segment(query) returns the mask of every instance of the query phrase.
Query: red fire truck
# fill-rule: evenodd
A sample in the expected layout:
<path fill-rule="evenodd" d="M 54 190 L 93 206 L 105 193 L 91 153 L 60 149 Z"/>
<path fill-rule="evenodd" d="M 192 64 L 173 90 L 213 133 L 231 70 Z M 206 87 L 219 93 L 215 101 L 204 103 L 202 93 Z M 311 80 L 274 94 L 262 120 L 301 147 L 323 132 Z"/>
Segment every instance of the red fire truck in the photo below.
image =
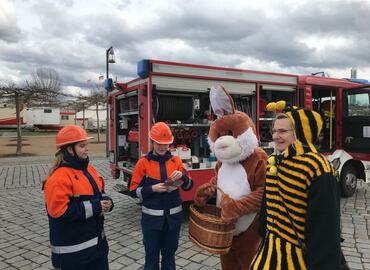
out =
<path fill-rule="evenodd" d="M 325 152 L 336 167 L 339 173 L 343 196 L 350 196 L 355 192 L 358 179 L 370 182 L 370 86 L 359 80 L 338 79 L 311 75 L 306 76 L 199 65 L 153 60 L 143 60 L 138 63 L 138 78 L 127 82 L 117 82 L 109 95 L 109 135 L 109 146 L 110 168 L 114 179 L 123 178 L 118 190 L 125 193 L 130 183 L 131 175 L 136 161 L 150 149 L 149 131 L 154 122 L 161 121 L 167 122 L 173 131 L 175 140 L 170 149 L 172 153 L 181 157 L 189 170 L 194 181 L 194 188 L 187 192 L 180 191 L 183 201 L 192 201 L 197 186 L 207 181 L 214 175 L 215 157 L 211 155 L 207 142 L 208 129 L 213 118 L 209 100 L 209 90 L 212 85 L 219 84 L 223 85 L 233 97 L 237 109 L 250 115 L 255 122 L 261 145 L 268 153 L 274 151 L 270 132 L 273 116 L 264 110 L 267 103 L 271 101 L 285 100 L 289 103 L 321 112 L 324 120 L 324 127 L 319 145 L 320 151 Z"/>

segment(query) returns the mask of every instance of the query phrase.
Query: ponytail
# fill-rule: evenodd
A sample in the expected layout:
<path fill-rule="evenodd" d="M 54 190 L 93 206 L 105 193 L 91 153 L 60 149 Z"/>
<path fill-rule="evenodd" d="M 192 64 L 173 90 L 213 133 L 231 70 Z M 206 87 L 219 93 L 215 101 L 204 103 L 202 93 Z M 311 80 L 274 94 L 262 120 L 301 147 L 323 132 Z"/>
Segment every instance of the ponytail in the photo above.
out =
<path fill-rule="evenodd" d="M 48 178 L 53 174 L 55 170 L 59 168 L 64 161 L 64 157 L 66 150 L 65 148 L 61 148 L 55 155 L 55 158 L 53 162 L 53 164 L 48 173 L 48 175 L 44 181 L 42 183 L 42 190 L 44 190 L 44 187 Z"/>

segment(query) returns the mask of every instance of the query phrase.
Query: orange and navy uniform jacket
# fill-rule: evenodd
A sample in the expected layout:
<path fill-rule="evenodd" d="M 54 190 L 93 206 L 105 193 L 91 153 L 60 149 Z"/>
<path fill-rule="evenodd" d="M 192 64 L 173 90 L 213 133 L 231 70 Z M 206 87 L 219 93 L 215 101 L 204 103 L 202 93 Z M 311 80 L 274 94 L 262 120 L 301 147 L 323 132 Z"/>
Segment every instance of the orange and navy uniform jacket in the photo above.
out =
<path fill-rule="evenodd" d="M 104 214 L 102 216 L 101 199 L 112 199 L 104 194 L 104 183 L 102 178 L 98 174 L 93 166 L 89 164 L 88 159 L 83 160 L 69 156 L 64 158 L 65 162 L 48 177 L 45 184 L 44 189 L 46 205 L 49 221 L 50 238 L 52 254 L 52 260 L 53 266 L 58 268 L 69 267 L 74 267 L 85 264 L 102 256 L 107 256 L 108 250 L 108 246 L 104 231 Z"/>
<path fill-rule="evenodd" d="M 142 200 L 142 216 L 141 223 L 144 228 L 148 228 L 160 230 L 163 226 L 164 222 L 166 221 L 171 229 L 181 225 L 183 219 L 182 206 L 182 202 L 178 188 L 171 188 L 166 192 L 153 192 L 152 185 L 160 183 L 164 183 L 174 170 L 180 170 L 183 174 L 182 179 L 183 183 L 181 187 L 185 191 L 191 189 L 193 184 L 191 179 L 181 160 L 178 156 L 172 156 L 170 152 L 166 152 L 166 154 L 162 156 L 154 155 L 153 152 L 149 152 L 146 156 L 139 159 L 135 167 L 130 185 L 130 195 L 133 197 L 137 197 Z"/>

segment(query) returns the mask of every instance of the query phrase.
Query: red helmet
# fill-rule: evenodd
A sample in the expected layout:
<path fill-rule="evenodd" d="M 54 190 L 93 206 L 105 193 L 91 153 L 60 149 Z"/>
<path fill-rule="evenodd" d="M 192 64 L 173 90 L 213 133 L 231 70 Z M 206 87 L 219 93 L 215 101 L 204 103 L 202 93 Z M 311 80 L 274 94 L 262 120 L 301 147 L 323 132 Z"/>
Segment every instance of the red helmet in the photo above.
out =
<path fill-rule="evenodd" d="M 150 139 L 158 143 L 159 144 L 170 144 L 173 142 L 174 138 L 171 131 L 169 127 L 166 123 L 162 122 L 157 122 L 159 123 L 154 124 L 151 129 L 150 132 Z"/>
<path fill-rule="evenodd" d="M 59 148 L 64 145 L 67 145 L 73 143 L 90 139 L 94 138 L 93 137 L 89 137 L 86 131 L 82 128 L 76 125 L 69 125 L 65 127 L 64 127 L 60 130 L 56 136 L 56 147 Z"/>

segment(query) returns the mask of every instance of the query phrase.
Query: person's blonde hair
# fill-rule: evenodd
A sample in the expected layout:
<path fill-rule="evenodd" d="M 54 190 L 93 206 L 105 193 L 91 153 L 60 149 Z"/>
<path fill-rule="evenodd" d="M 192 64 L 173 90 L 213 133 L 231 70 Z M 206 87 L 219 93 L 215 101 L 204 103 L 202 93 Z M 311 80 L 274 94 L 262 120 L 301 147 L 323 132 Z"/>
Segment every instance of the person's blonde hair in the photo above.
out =
<path fill-rule="evenodd" d="M 283 113 L 278 113 L 280 114 L 277 114 L 274 120 L 275 123 L 276 120 L 283 119 L 289 119 L 292 125 L 292 128 L 294 128 L 294 125 L 291 119 L 287 114 Z"/>
<path fill-rule="evenodd" d="M 63 148 L 56 152 L 55 157 L 55 158 L 46 178 L 42 183 L 42 190 L 43 190 L 47 180 L 54 172 L 54 171 L 58 169 L 64 161 L 64 157 L 66 149 L 64 148 Z"/>
<path fill-rule="evenodd" d="M 64 154 L 62 150 L 58 151 L 55 155 L 55 158 L 53 162 L 53 164 L 50 169 L 48 175 L 48 177 L 52 175 L 55 170 L 60 167 L 61 163 L 62 164 L 64 160 Z"/>

